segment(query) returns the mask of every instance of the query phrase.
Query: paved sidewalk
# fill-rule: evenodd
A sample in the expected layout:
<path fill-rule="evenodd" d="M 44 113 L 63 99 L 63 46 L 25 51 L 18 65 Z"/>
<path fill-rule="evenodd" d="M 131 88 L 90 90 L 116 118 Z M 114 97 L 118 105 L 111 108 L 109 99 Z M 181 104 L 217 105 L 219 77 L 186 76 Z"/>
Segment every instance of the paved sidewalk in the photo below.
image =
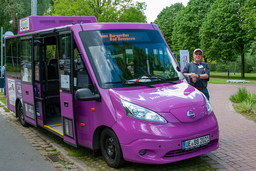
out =
<path fill-rule="evenodd" d="M 245 87 L 250 92 L 256 94 L 256 86 L 237 84 L 239 85 L 221 84 L 210 84 L 209 87 L 210 97 L 210 101 L 212 105 L 213 109 L 218 120 L 220 133 L 220 148 L 206 155 L 218 163 L 223 166 L 218 170 L 241 170 L 256 171 L 256 123 L 235 112 L 230 101 L 229 102 L 229 97 L 237 92 L 239 87 Z"/>
<path fill-rule="evenodd" d="M 5 108 L 0 107 L 0 115 L 4 117 L 6 121 L 8 121 L 13 127 L 17 129 L 17 130 L 34 148 L 38 153 L 39 157 L 41 157 L 41 156 L 51 164 L 53 169 L 56 169 L 56 171 L 93 171 L 93 170 L 81 161 L 76 159 L 75 157 L 69 156 L 68 157 L 68 152 L 62 147 L 58 144 L 54 142 L 48 137 L 39 132 L 37 129 L 31 126 L 29 127 L 23 127 L 15 116 L 13 112 L 7 112 L 3 109 Z M 30 171 L 38 170 L 42 169 L 47 171 L 50 170 L 45 167 L 45 168 L 36 169 L 32 169 L 32 165 Z M 12 164 L 10 163 L 14 161 L 8 160 L 11 161 L 7 164 Z M 2 106 L 3 104 L 0 101 L 0 103 Z"/>

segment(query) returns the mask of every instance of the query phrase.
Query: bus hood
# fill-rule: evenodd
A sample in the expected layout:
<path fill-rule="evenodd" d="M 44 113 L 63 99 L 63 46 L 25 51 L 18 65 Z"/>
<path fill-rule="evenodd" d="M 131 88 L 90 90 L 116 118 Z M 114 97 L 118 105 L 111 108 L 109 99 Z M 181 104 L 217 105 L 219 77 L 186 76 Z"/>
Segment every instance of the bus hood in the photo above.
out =
<path fill-rule="evenodd" d="M 177 118 L 181 122 L 191 122 L 191 119 L 187 116 L 187 112 L 192 110 L 197 115 L 196 119 L 193 119 L 193 122 L 201 118 L 207 114 L 207 108 L 205 104 L 205 100 L 201 92 L 197 90 L 193 87 L 186 83 L 180 83 L 178 84 L 171 84 L 159 87 L 152 88 L 138 87 L 126 88 L 110 89 L 110 96 L 116 109 L 117 103 L 121 104 L 120 100 L 122 99 L 135 104 L 146 108 L 156 112 L 160 114 L 171 114 Z"/>

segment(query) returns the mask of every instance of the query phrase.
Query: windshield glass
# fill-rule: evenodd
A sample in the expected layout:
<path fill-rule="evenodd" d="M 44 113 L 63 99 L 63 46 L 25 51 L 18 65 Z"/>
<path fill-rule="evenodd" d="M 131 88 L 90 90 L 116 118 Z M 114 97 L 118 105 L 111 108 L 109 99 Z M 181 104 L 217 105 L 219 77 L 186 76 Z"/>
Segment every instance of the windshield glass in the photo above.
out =
<path fill-rule="evenodd" d="M 155 84 L 183 79 L 183 75 L 177 69 L 177 65 L 170 52 L 164 42 L 158 31 L 152 30 L 104 30 L 100 31 L 88 31 L 80 32 L 81 39 L 83 43 L 88 56 L 97 78 L 102 88 L 120 87 L 127 86 L 138 86 Z"/>

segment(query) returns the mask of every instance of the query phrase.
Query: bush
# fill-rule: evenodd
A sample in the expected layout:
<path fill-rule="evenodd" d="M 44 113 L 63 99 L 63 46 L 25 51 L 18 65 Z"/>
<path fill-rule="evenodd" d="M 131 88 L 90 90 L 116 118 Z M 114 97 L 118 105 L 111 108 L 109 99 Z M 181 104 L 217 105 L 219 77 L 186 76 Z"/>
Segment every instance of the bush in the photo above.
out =
<path fill-rule="evenodd" d="M 240 104 L 235 106 L 235 108 L 238 112 L 245 113 L 256 113 L 252 111 L 253 104 L 249 101 L 247 100 L 240 103 Z"/>
<path fill-rule="evenodd" d="M 256 120 L 256 94 L 249 93 L 245 88 L 239 88 L 238 92 L 230 97 L 230 100 L 233 102 L 239 102 L 240 104 L 235 106 L 234 108 L 239 112 L 242 113 L 247 114 L 251 117 Z"/>
<path fill-rule="evenodd" d="M 238 92 L 230 97 L 230 101 L 237 103 L 245 101 L 249 95 L 249 94 L 245 88 L 239 88 Z"/>

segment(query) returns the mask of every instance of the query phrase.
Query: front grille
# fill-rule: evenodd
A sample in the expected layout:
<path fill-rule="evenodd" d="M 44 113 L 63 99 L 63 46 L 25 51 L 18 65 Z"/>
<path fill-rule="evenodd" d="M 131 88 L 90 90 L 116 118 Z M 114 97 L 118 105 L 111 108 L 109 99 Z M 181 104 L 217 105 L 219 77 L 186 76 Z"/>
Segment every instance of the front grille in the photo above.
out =
<path fill-rule="evenodd" d="M 201 147 L 189 150 L 184 150 L 182 149 L 170 151 L 163 157 L 173 157 L 185 155 L 192 153 L 194 153 L 208 148 L 212 146 L 215 146 L 218 142 L 218 140 L 214 140 L 212 141 L 208 144 L 204 146 L 201 146 Z"/>

